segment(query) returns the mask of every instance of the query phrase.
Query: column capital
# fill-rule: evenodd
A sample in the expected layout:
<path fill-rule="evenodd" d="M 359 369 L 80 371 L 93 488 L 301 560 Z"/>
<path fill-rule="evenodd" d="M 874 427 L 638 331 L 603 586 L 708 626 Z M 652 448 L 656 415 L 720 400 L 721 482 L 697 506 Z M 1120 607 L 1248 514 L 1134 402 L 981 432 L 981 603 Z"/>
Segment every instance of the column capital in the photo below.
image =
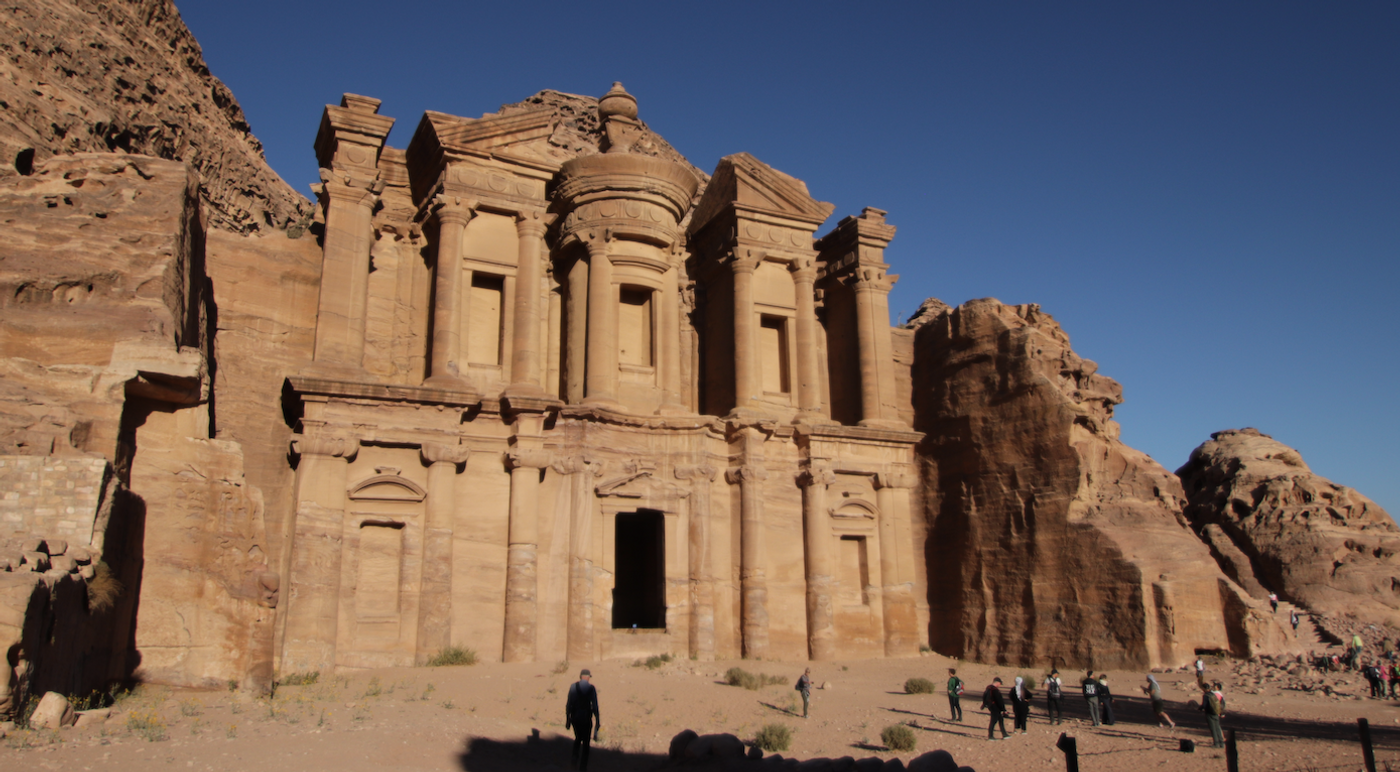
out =
<path fill-rule="evenodd" d="M 327 169 L 321 169 L 322 183 L 314 188 L 323 206 L 339 203 L 362 206 L 372 209 L 378 205 L 384 185 L 382 180 L 367 180 Z"/>
<path fill-rule="evenodd" d="M 746 249 L 742 251 L 736 250 L 731 253 L 728 259 L 731 268 L 735 274 L 753 274 L 758 266 L 763 260 L 766 253 L 760 250 L 750 250 Z"/>
<path fill-rule="evenodd" d="M 556 216 L 533 210 L 520 210 L 515 213 L 515 221 L 517 233 L 520 237 L 533 236 L 542 238 Z"/>
<path fill-rule="evenodd" d="M 424 442 L 420 448 L 420 454 L 424 462 L 430 464 L 449 463 L 455 466 L 465 464 L 470 456 L 471 450 L 468 446 L 429 442 Z"/>
<path fill-rule="evenodd" d="M 879 488 L 908 489 L 915 487 L 918 482 L 918 476 L 911 472 L 903 470 L 882 471 L 875 476 L 875 486 Z"/>
<path fill-rule="evenodd" d="M 753 482 L 766 480 L 768 476 L 767 470 L 762 466 L 754 464 L 747 464 L 742 466 L 728 468 L 725 472 L 726 480 L 731 484 L 737 484 L 743 482 Z"/>
<path fill-rule="evenodd" d="M 316 434 L 295 436 L 291 443 L 293 452 L 301 456 L 336 457 L 344 458 L 348 460 L 356 455 L 360 446 L 359 439 L 341 436 Z"/>
<path fill-rule="evenodd" d="M 551 466 L 553 454 L 546 450 L 538 450 L 519 449 L 506 452 L 506 466 L 511 469 L 520 468 L 545 469 Z"/>
<path fill-rule="evenodd" d="M 888 293 L 899 279 L 898 275 L 886 274 L 883 269 L 872 267 L 858 267 L 845 277 L 846 281 L 858 292 L 879 292 Z"/>
<path fill-rule="evenodd" d="M 799 471 L 797 475 L 797 484 L 802 487 L 809 487 L 815 485 L 821 485 L 828 486 L 836 482 L 836 476 L 828 464 L 819 462 L 809 462 L 806 467 Z"/>
<path fill-rule="evenodd" d="M 478 204 L 476 200 L 445 194 L 439 194 L 433 198 L 433 212 L 441 224 L 450 224 L 465 225 L 473 218 Z"/>
<path fill-rule="evenodd" d="M 812 257 L 802 257 L 793 259 L 787 267 L 792 274 L 794 282 L 811 284 L 815 282 L 817 273 L 815 261 Z"/>
<path fill-rule="evenodd" d="M 713 481 L 717 475 L 718 471 L 715 467 L 707 464 L 700 465 L 679 466 L 674 469 L 674 474 L 677 479 L 686 480 L 697 480 L 702 478 L 709 481 Z"/>
<path fill-rule="evenodd" d="M 603 469 L 603 463 L 585 455 L 569 455 L 555 458 L 549 466 L 558 474 L 567 474 L 586 473 L 594 477 L 601 476 Z"/>

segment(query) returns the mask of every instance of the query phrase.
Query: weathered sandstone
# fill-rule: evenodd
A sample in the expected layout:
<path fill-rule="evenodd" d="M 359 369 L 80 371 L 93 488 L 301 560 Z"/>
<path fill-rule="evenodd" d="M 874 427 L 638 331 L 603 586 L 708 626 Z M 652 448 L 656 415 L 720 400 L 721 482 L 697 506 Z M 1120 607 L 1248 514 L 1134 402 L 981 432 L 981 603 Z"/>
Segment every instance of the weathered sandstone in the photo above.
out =
<path fill-rule="evenodd" d="M 1036 305 L 1009 306 L 988 298 L 950 309 L 940 303 L 926 304 L 915 318 L 914 401 L 917 428 L 927 434 L 921 449 L 925 504 L 931 531 L 925 550 L 934 649 L 982 661 L 1108 666 L 1178 665 L 1192 658 L 1196 649 L 1220 649 L 1245 654 L 1259 647 L 1282 644 L 1282 637 L 1243 592 L 1210 562 L 1208 550 L 1188 529 L 1181 510 L 1185 498 L 1175 477 L 1146 455 L 1123 444 L 1111 412 L 1122 401 L 1120 384 L 1097 373 L 1097 365 L 1074 354 L 1065 331 Z"/>
<path fill-rule="evenodd" d="M 170 0 L 123 0 L 116 2 L 91 2 L 87 0 L 16 0 L 0 16 L 0 138 L 0 174 L 24 172 L 52 156 L 93 151 L 140 154 L 188 162 L 197 175 L 210 222 L 213 226 L 241 232 L 279 230 L 308 219 L 311 205 L 265 164 L 260 143 L 250 132 L 246 118 L 230 90 L 209 72 L 199 47 Z"/>
<path fill-rule="evenodd" d="M 1272 591 L 1284 599 L 1325 615 L 1351 615 L 1370 621 L 1400 626 L 1400 528 L 1380 506 L 1355 490 L 1334 483 L 1313 473 L 1297 451 L 1252 428 L 1218 432 L 1193 451 L 1187 463 L 1178 471 L 1188 499 L 1185 513 L 1193 526 L 1205 534 L 1222 566 L 1241 575 L 1258 598 Z"/>

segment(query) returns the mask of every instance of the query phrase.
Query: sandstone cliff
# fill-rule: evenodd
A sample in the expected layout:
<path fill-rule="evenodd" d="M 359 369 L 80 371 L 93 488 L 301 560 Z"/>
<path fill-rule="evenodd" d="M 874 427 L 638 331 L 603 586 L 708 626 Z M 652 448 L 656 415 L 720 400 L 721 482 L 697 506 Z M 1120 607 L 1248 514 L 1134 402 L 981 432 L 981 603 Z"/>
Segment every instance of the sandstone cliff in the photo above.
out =
<path fill-rule="evenodd" d="M 986 298 L 950 310 L 939 302 L 926 303 L 910 324 L 917 327 L 913 378 L 916 428 L 924 432 L 924 494 L 930 531 L 926 547 L 933 649 L 985 662 L 1120 666 L 1178 665 L 1191 659 L 1196 649 L 1221 649 L 1243 654 L 1283 644 L 1282 630 L 1210 562 L 1207 548 L 1188 530 L 1182 509 L 1185 499 L 1178 480 L 1148 456 L 1123 444 L 1112 415 L 1122 388 L 1072 351 L 1065 331 L 1036 305 L 1011 306 Z"/>
<path fill-rule="evenodd" d="M 251 134 L 245 116 L 229 89 L 209 72 L 200 49 L 170 0 L 15 0 L 0 17 L 0 157 L 0 173 L 28 173 L 34 164 L 52 156 L 89 151 L 143 154 L 188 162 L 198 176 L 207 216 L 212 226 L 245 233 L 281 229 L 310 217 L 311 205 L 265 164 L 261 144 Z"/>
<path fill-rule="evenodd" d="M 1215 558 L 1259 596 L 1271 592 L 1323 615 L 1352 615 L 1369 622 L 1400 625 L 1400 528 L 1381 507 L 1356 491 L 1314 474 L 1295 450 L 1252 428 L 1219 432 L 1193 451 L 1188 461 L 1178 472 L 1189 500 L 1184 513 L 1212 545 Z"/>

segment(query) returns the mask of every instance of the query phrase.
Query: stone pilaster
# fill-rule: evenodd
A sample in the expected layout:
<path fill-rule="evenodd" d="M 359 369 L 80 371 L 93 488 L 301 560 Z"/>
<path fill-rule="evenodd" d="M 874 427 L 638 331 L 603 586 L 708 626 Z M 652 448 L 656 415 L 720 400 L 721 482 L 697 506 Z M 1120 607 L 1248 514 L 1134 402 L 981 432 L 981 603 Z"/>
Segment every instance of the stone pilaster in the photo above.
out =
<path fill-rule="evenodd" d="M 690 605 L 691 609 L 689 652 L 692 658 L 701 661 L 713 661 L 715 657 L 715 608 L 714 591 L 715 579 L 712 565 L 711 544 L 710 487 L 716 477 L 717 469 L 708 465 L 677 467 L 674 473 L 677 479 L 691 481 L 688 544 Z"/>
<path fill-rule="evenodd" d="M 913 556 L 908 525 L 908 490 L 914 483 L 913 475 L 882 473 L 876 477 L 877 499 L 880 511 L 878 530 L 881 543 L 880 557 L 886 656 L 916 656 L 919 639 L 915 603 L 913 593 Z M 901 529 L 901 518 L 905 521 Z"/>
<path fill-rule="evenodd" d="M 433 327 L 430 374 L 425 383 L 440 388 L 463 388 L 467 385 L 464 376 L 466 369 L 464 342 L 462 338 L 463 320 L 467 312 L 466 301 L 469 283 L 462 269 L 462 249 L 465 227 L 473 215 L 475 202 L 458 197 L 442 195 L 437 200 L 439 207 L 436 212 L 439 226 L 435 257 Z"/>
<path fill-rule="evenodd" d="M 859 425 L 876 427 L 903 426 L 897 418 L 885 414 L 895 404 L 892 347 L 888 309 L 888 294 L 894 282 L 878 268 L 858 268 L 852 276 L 851 283 L 855 293 L 862 407 L 862 418 Z"/>
<path fill-rule="evenodd" d="M 429 465 L 428 472 L 420 599 L 415 662 L 422 664 L 449 645 L 452 613 L 451 592 L 453 521 L 457 502 L 456 483 L 458 468 L 467 462 L 471 450 L 467 446 L 425 442 L 419 450 L 424 463 Z"/>
<path fill-rule="evenodd" d="M 550 458 L 547 451 L 522 449 L 508 452 L 507 457 L 511 478 L 505 608 L 505 627 L 502 658 L 504 662 L 534 662 L 536 649 L 537 603 L 538 490 L 541 470 L 549 466 Z"/>
<path fill-rule="evenodd" d="M 540 375 L 541 355 L 539 330 L 543 239 L 548 224 L 539 212 L 523 212 L 517 216 L 516 225 L 519 240 L 514 309 L 514 327 L 512 339 L 510 384 L 507 394 L 523 396 L 544 396 Z"/>
<path fill-rule="evenodd" d="M 569 599 L 567 617 L 567 658 L 573 661 L 587 661 L 595 659 L 595 611 L 593 577 L 593 562 L 591 556 L 595 498 L 593 480 L 601 473 L 601 464 L 581 456 L 571 456 L 555 460 L 551 468 L 557 473 L 567 476 L 567 481 L 561 488 L 561 494 L 570 496 L 569 569 Z"/>
<path fill-rule="evenodd" d="M 335 665 L 343 535 L 342 530 L 347 505 L 348 463 L 358 452 L 360 442 L 353 438 L 324 435 L 309 435 L 296 438 L 292 443 L 293 451 L 301 456 L 297 471 L 295 513 L 286 598 L 280 673 L 330 670 Z"/>
<path fill-rule="evenodd" d="M 690 412 L 683 402 L 682 393 L 680 358 L 681 328 L 680 292 L 679 276 L 682 269 L 680 255 L 673 250 L 671 267 L 663 275 L 660 296 L 660 323 L 658 333 L 660 348 L 660 382 L 663 392 L 663 402 L 658 410 L 658 414 L 669 415 L 685 414 Z"/>
<path fill-rule="evenodd" d="M 764 501 L 762 483 L 767 477 L 767 470 L 761 465 L 751 463 L 726 470 L 726 479 L 731 484 L 739 484 L 741 491 L 740 579 L 741 583 L 741 627 L 743 638 L 743 656 L 747 658 L 759 658 L 767 655 L 769 636 L 769 616 L 767 604 L 765 521 L 763 515 Z"/>
<path fill-rule="evenodd" d="M 837 656 L 833 592 L 835 581 L 830 520 L 826 504 L 828 486 L 836 481 L 835 475 L 826 464 L 813 460 L 798 476 L 798 483 L 803 487 L 803 501 L 809 657 L 818 661 L 832 660 Z"/>

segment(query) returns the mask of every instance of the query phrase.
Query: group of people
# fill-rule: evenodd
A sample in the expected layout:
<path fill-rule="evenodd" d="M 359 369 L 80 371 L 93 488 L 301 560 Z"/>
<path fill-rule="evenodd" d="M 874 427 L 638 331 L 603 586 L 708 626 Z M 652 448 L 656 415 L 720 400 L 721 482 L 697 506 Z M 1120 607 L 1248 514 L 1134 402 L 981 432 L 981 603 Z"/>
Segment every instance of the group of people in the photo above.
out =
<path fill-rule="evenodd" d="M 1016 677 L 1007 697 L 1002 695 L 1003 680 L 997 676 L 984 690 L 981 707 L 989 713 L 988 740 L 1009 738 L 1004 721 L 1007 710 L 1008 696 L 1013 719 L 1013 730 L 1025 735 L 1032 691 L 1023 677 Z M 1089 669 L 1080 683 L 1081 693 L 1087 703 L 1093 727 L 1115 724 L 1114 701 L 1107 674 L 1096 675 Z M 1219 721 L 1224 714 L 1223 685 L 1219 682 L 1207 683 L 1204 676 L 1204 663 L 1198 659 L 1196 669 L 1198 685 L 1203 693 L 1200 707 L 1205 715 L 1215 746 L 1225 743 Z M 1062 724 L 1064 683 L 1057 669 L 1052 669 L 1042 683 L 1046 697 L 1046 716 L 1050 724 Z M 1167 715 L 1161 686 L 1153 675 L 1148 674 L 1144 685 L 1140 687 L 1149 700 L 1159 726 L 1175 729 L 1176 723 Z M 963 717 L 960 702 L 966 685 L 958 676 L 955 668 L 948 668 L 947 694 L 952 720 L 961 723 Z M 995 736 L 998 729 L 1002 737 Z"/>

